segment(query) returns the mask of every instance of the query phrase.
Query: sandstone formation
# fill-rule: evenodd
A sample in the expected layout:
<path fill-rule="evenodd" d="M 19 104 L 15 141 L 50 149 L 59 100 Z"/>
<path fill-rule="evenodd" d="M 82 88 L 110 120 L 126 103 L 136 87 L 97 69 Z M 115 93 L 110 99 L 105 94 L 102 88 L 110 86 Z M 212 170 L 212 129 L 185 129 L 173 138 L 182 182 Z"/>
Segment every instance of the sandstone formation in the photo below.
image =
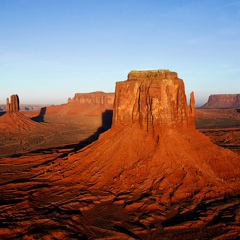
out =
<path fill-rule="evenodd" d="M 201 172 L 201 184 L 220 181 L 219 184 L 222 185 L 221 179 L 228 179 L 228 177 L 238 176 L 240 166 L 238 161 L 239 157 L 231 152 L 220 148 L 210 142 L 210 140 L 195 130 L 194 115 L 194 97 L 192 92 L 191 97 L 190 106 L 187 105 L 183 80 L 179 79 L 176 73 L 165 70 L 158 70 L 156 71 L 133 71 L 129 73 L 127 81 L 117 82 L 116 87 L 116 96 L 114 105 L 113 122 L 112 128 L 101 136 L 100 140 L 83 152 L 69 157 L 70 162 L 81 158 L 81 164 L 79 168 L 84 168 L 85 164 L 89 164 L 94 167 L 86 170 L 94 176 L 90 181 L 95 177 L 99 180 L 94 183 L 103 187 L 105 179 L 108 186 L 112 184 L 113 186 L 119 183 L 118 187 L 113 189 L 119 189 L 123 184 L 117 169 L 128 169 L 128 171 L 122 171 L 121 175 L 126 175 L 126 189 L 130 186 L 129 182 L 132 183 L 137 180 L 147 182 L 152 182 L 154 178 L 147 176 L 152 172 L 151 167 L 160 168 L 158 172 L 158 178 L 165 171 L 163 165 L 170 166 L 171 172 L 179 168 L 179 165 L 184 166 L 181 171 L 184 176 L 186 174 L 194 179 L 196 187 L 198 180 L 198 174 L 185 169 L 194 169 Z M 216 166 L 216 156 L 223 158 L 227 156 L 228 160 L 219 160 L 219 162 Z M 211 149 L 211 153 L 206 156 L 206 149 Z M 109 179 L 115 179 L 115 182 L 109 183 Z M 106 173 L 102 169 L 107 169 L 108 173 L 105 177 Z M 94 175 L 93 171 L 102 172 Z M 135 177 L 129 179 L 128 174 Z M 226 167 L 220 167 L 220 162 Z M 169 172 L 169 167 L 165 169 Z"/>
<path fill-rule="evenodd" d="M 19 98 L 17 94 L 13 95 L 11 95 L 11 99 L 9 102 L 9 98 L 7 98 L 6 103 L 6 113 L 15 113 L 19 112 Z"/>
<path fill-rule="evenodd" d="M 20 165 L 15 167 L 14 174 L 8 174 L 9 165 L 15 160 L 9 159 L 2 159 L 0 170 L 4 176 L 1 180 L 0 189 L 2 205 L 0 207 L 0 219 L 3 225 L 0 229 L 0 235 L 15 239 L 23 237 L 31 239 L 152 239 L 238 239 L 240 231 L 240 188 L 239 184 L 240 176 L 240 157 L 231 151 L 214 145 L 209 138 L 200 133 L 195 129 L 194 118 L 194 97 L 192 92 L 190 104 L 187 104 L 183 81 L 174 73 L 167 70 L 130 72 L 127 81 L 118 82 L 116 86 L 116 94 L 113 110 L 113 125 L 111 129 L 102 134 L 98 140 L 78 151 L 67 154 L 56 152 L 52 155 L 48 154 L 37 156 L 33 159 L 32 155 L 19 158 Z M 14 211 L 10 210 L 14 204 Z"/>
<path fill-rule="evenodd" d="M 76 93 L 74 97 L 72 98 L 68 98 L 68 103 L 57 106 L 51 106 L 47 107 L 46 111 L 46 115 L 58 114 L 60 116 L 67 116 L 65 115 L 71 116 L 75 115 L 84 116 L 96 116 L 101 118 L 103 113 L 106 111 L 112 111 L 113 107 L 114 98 L 115 94 L 113 93 L 106 93 L 102 92 L 98 91 L 100 92 L 82 93 Z"/>
<path fill-rule="evenodd" d="M 191 95 L 191 102 L 190 106 L 187 105 L 183 81 L 177 77 L 177 73 L 171 72 L 168 70 L 159 70 L 155 71 L 131 71 L 128 76 L 128 81 L 122 82 L 117 82 L 116 87 L 116 96 L 114 108 L 113 126 L 122 125 L 128 125 L 136 123 L 147 130 L 172 126 L 181 126 L 190 127 L 194 126 L 194 108 L 195 102 L 193 92 Z"/>
<path fill-rule="evenodd" d="M 101 105 L 99 104 L 106 105 L 111 105 L 112 107 L 114 100 L 114 93 L 107 93 L 100 91 L 96 91 L 98 92 L 84 93 L 76 93 L 73 99 L 69 98 L 68 101 L 69 102 L 77 102 L 85 104 L 96 104 Z"/>
<path fill-rule="evenodd" d="M 28 130 L 31 129 L 37 125 L 38 123 L 35 122 L 31 120 L 24 115 L 20 112 L 19 111 L 19 98 L 17 94 L 13 95 L 11 95 L 10 101 L 8 97 L 6 100 L 6 113 L 1 117 L 0 118 L 0 131 L 7 132 L 16 132 L 28 129 Z"/>
<path fill-rule="evenodd" d="M 82 148 L 82 146 L 97 139 L 99 134 L 111 127 L 112 119 L 113 100 L 109 101 L 111 94 L 100 92 L 84 94 L 88 101 L 73 101 L 66 104 L 47 106 L 46 107 L 38 105 L 21 105 L 21 112 L 10 113 L 0 112 L 0 157 L 26 153 L 30 151 L 56 147 L 60 148 L 66 145 L 72 146 L 69 148 Z M 10 101 L 8 101 L 9 111 L 10 109 Z M 30 108 L 36 111 L 28 111 Z M 3 110 L 7 109 L 5 104 Z M 77 144 L 80 142 L 85 142 L 82 144 Z"/>
<path fill-rule="evenodd" d="M 212 109 L 240 109 L 240 94 L 218 94 L 214 95 L 210 95 L 207 103 L 202 106 L 201 108 Z"/>

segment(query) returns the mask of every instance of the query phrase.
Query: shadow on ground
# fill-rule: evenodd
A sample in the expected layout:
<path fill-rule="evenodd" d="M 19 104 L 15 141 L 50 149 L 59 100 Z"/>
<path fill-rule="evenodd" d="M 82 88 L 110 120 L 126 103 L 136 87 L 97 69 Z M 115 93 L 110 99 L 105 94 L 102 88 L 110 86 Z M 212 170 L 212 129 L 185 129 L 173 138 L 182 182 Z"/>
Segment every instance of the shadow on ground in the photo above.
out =
<path fill-rule="evenodd" d="M 36 122 L 44 122 L 44 117 L 46 113 L 46 107 L 42 107 L 44 108 L 41 108 L 39 115 L 35 117 L 33 117 L 30 119 Z"/>
<path fill-rule="evenodd" d="M 15 154 L 8 157 L 19 157 L 28 154 L 39 154 L 64 151 L 62 150 L 66 149 L 63 154 L 62 157 L 69 154 L 70 153 L 76 152 L 80 150 L 98 139 L 100 135 L 106 131 L 111 128 L 112 122 L 113 111 L 111 110 L 106 110 L 106 111 L 102 113 L 102 126 L 98 128 L 96 132 L 87 138 L 75 144 L 70 144 L 57 147 L 42 149 L 38 149 L 27 153 Z M 44 110 L 41 110 L 39 116 L 35 117 L 35 121 L 44 121 L 44 117 L 46 110 L 47 109 L 41 108 Z"/>
<path fill-rule="evenodd" d="M 0 110 L 0 117 L 6 113 L 5 111 L 1 112 Z"/>

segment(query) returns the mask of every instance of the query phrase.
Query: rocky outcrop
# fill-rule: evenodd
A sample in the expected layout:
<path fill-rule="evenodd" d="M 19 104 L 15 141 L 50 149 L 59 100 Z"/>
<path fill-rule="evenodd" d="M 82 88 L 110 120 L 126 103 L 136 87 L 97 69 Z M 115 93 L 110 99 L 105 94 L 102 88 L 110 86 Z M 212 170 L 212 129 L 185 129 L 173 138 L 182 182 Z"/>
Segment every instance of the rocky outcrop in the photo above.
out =
<path fill-rule="evenodd" d="M 54 111 L 55 112 L 59 112 L 59 114 L 77 115 L 86 116 L 99 116 L 101 117 L 104 112 L 107 111 L 112 111 L 113 107 L 114 100 L 115 94 L 113 93 L 107 93 L 99 91 L 98 92 L 82 93 L 76 93 L 74 97 L 72 98 L 68 98 L 68 104 L 66 104 L 60 107 L 56 106 L 47 108 L 47 114 Z"/>
<path fill-rule="evenodd" d="M 218 94 L 214 95 L 210 95 L 207 103 L 202 106 L 201 108 L 210 109 L 240 109 L 240 94 Z"/>
<path fill-rule="evenodd" d="M 8 239 L 16 239 L 25 236 L 32 239 L 68 239 L 72 237 L 78 239 L 196 239 L 238 239 L 240 230 L 240 188 L 239 184 L 240 176 L 240 166 L 239 155 L 215 145 L 205 136 L 196 130 L 194 126 L 194 97 L 191 93 L 190 107 L 187 105 L 183 80 L 177 78 L 176 73 L 164 70 L 160 71 L 135 71 L 130 73 L 127 81 L 116 83 L 116 96 L 113 109 L 114 113 L 113 124 L 111 129 L 102 134 L 98 140 L 80 150 L 73 151 L 68 154 L 57 151 L 52 154 L 35 156 L 34 161 L 32 155 L 19 158 L 20 163 L 9 171 L 9 163 L 16 163 L 15 159 L 6 159 L 1 161 L 2 178 L 0 184 L 1 202 L 0 209 L 3 228 L 0 228 L 0 236 L 7 235 Z"/>
<path fill-rule="evenodd" d="M 8 97 L 6 100 L 6 113 L 14 113 L 19 112 L 19 98 L 17 94 L 13 95 L 11 95 L 11 99 L 10 102 Z"/>
<path fill-rule="evenodd" d="M 69 102 L 78 102 L 83 104 L 106 105 L 113 105 L 114 99 L 115 94 L 113 93 L 107 93 L 99 91 L 98 92 L 84 93 L 76 93 L 73 99 L 69 98 L 68 101 Z"/>
<path fill-rule="evenodd" d="M 230 151 L 220 148 L 212 143 L 208 138 L 195 129 L 194 116 L 194 93 L 191 94 L 190 106 L 187 104 L 183 79 L 179 79 L 176 73 L 165 70 L 155 71 L 133 71 L 129 73 L 128 80 L 116 83 L 116 93 L 113 111 L 113 124 L 111 129 L 100 136 L 99 140 L 83 151 L 68 157 L 70 162 L 82 162 L 73 170 L 79 173 L 85 171 L 84 175 L 79 176 L 77 181 L 82 181 L 101 189 L 113 188 L 115 192 L 122 191 L 130 191 L 151 188 L 154 181 L 158 182 L 157 187 L 164 197 L 161 201 L 170 201 L 171 195 L 179 200 L 198 192 L 209 192 L 209 183 L 217 192 L 218 186 L 223 186 L 222 180 L 228 182 L 229 178 L 239 177 L 240 173 L 239 157 Z M 177 189 L 170 182 L 175 182 L 181 188 Z M 221 194 L 230 189 L 222 187 Z M 173 194 L 171 188 L 175 189 Z"/>
<path fill-rule="evenodd" d="M 39 124 L 31 120 L 24 115 L 20 112 L 19 111 L 19 98 L 17 94 L 13 95 L 11 95 L 10 101 L 8 97 L 6 100 L 6 114 L 3 115 L 0 119 L 0 131 L 5 132 L 12 132 L 16 133 L 20 131 L 32 130 L 35 126 Z"/>
<path fill-rule="evenodd" d="M 155 71 L 131 71 L 128 76 L 128 80 L 123 82 L 117 82 L 116 87 L 116 96 L 114 108 L 113 126 L 122 125 L 138 124 L 142 127 L 148 130 L 152 129 L 163 128 L 170 126 L 187 127 L 194 126 L 194 108 L 195 104 L 194 93 L 191 93 L 190 107 L 187 104 L 183 79 L 179 79 L 177 73 L 166 70 L 157 70 Z"/>

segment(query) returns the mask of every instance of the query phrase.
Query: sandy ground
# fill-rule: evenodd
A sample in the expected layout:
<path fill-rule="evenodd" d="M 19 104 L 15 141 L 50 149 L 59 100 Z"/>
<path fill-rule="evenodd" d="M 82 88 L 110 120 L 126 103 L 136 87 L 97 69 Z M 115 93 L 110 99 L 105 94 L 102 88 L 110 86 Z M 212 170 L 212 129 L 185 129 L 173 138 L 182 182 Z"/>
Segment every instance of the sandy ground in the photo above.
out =
<path fill-rule="evenodd" d="M 24 153 L 45 151 L 50 148 L 54 148 L 58 149 L 65 148 L 79 148 L 84 145 L 92 141 L 97 139 L 100 133 L 110 126 L 102 127 L 102 118 L 99 116 L 72 116 L 72 117 L 56 115 L 45 116 L 44 122 L 40 122 L 36 121 L 37 124 L 32 127 L 23 127 L 19 129 L 15 129 L 8 131 L 2 131 L 0 135 L 0 157 L 13 156 L 19 156 Z M 36 117 L 32 116 L 30 119 L 34 119 Z M 24 113 L 28 116 L 30 113 Z"/>
<path fill-rule="evenodd" d="M 93 116 L 71 115 L 71 116 L 55 114 L 48 114 L 39 119 L 38 112 L 22 112 L 25 116 L 40 124 L 33 128 L 10 131 L 1 131 L 0 138 L 0 157 L 13 156 L 19 156 L 24 153 L 45 151 L 50 148 L 60 149 L 67 148 L 79 149 L 89 143 L 97 139 L 100 133 L 108 129 L 111 125 L 111 114 L 104 120 L 101 115 L 97 116 Z M 240 154 L 240 113 L 232 110 L 201 110 L 196 110 L 196 126 L 199 131 L 210 137 L 214 143 L 220 146 L 228 148 Z"/>
<path fill-rule="evenodd" d="M 238 182 L 229 183 L 220 179 L 216 189 L 210 181 L 208 189 L 197 189 L 191 194 L 177 202 L 176 197 L 181 188 L 181 184 L 174 182 L 176 178 L 183 178 L 184 186 L 188 186 L 189 191 L 193 190 L 195 171 L 191 166 L 185 175 L 183 170 L 167 173 L 166 181 L 162 178 L 155 182 L 151 183 L 149 187 L 131 189 L 132 185 L 112 190 L 111 170 L 108 174 L 110 179 L 105 179 L 109 184 L 95 181 L 95 176 L 91 174 L 99 170 L 99 177 L 105 169 L 96 163 L 85 169 L 86 164 L 82 166 L 78 154 L 82 157 L 87 154 L 90 162 L 91 158 L 90 143 L 98 138 L 100 133 L 107 129 L 106 125 L 102 128 L 102 117 L 67 116 L 51 115 L 44 117 L 44 122 L 36 122 L 40 124 L 32 129 L 21 129 L 15 132 L 3 132 L 0 137 L 0 151 L 2 155 L 0 161 L 0 239 L 7 239 L 165 239 L 212 239 L 219 240 L 240 238 L 240 198 L 239 191 L 233 194 L 233 188 Z M 238 115 L 233 114 L 234 118 L 229 118 L 229 114 L 203 112 L 196 116 L 196 124 L 199 131 L 210 137 L 213 142 L 239 153 L 239 122 Z M 115 145 L 120 146 L 122 142 L 112 141 L 106 135 L 102 138 L 108 146 Z M 232 186 L 231 191 L 219 194 L 221 187 L 225 189 L 228 184 Z M 161 183 L 169 193 L 169 199 L 165 198 Z M 152 172 L 156 179 L 162 174 L 159 168 L 156 174 Z M 197 179 L 201 182 L 201 173 L 196 173 Z M 99 152 L 99 159 L 105 154 L 104 150 Z M 126 144 L 123 156 L 127 155 L 128 149 Z M 129 177 L 135 182 L 136 178 L 129 173 Z M 85 152 L 81 153 L 81 149 L 87 145 Z M 139 148 L 139 153 L 149 151 Z M 116 166 L 111 166 L 118 171 L 121 166 Z M 170 156 L 172 152 L 165 152 L 166 156 Z M 182 146 L 178 141 L 176 147 Z M 195 142 L 194 149 L 199 148 Z M 176 148 L 174 152 L 181 157 L 178 153 Z M 205 146 L 202 142 L 200 148 Z M 34 115 L 28 116 L 34 119 Z M 186 162 L 190 161 L 190 155 Z M 151 167 L 146 165 L 146 169 Z M 179 137 L 185 134 L 181 133 Z"/>

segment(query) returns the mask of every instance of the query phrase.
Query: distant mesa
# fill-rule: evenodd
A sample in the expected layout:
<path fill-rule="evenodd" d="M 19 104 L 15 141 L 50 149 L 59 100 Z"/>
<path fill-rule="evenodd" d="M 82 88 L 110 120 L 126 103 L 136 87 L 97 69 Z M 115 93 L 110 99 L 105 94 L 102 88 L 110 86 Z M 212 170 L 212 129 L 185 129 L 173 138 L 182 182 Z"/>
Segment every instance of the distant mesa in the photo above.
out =
<path fill-rule="evenodd" d="M 102 92 L 98 91 L 100 92 L 80 93 L 76 93 L 73 98 L 68 97 L 68 102 L 65 104 L 54 106 L 48 106 L 46 109 L 46 116 L 56 114 L 60 116 L 67 116 L 65 115 L 71 116 L 75 115 L 82 116 L 96 116 L 101 117 L 103 113 L 107 110 L 111 110 L 112 112 L 114 100 L 115 93 L 108 93 Z"/>
<path fill-rule="evenodd" d="M 68 99 L 68 103 L 75 102 L 86 104 L 94 104 L 111 105 L 111 106 L 113 105 L 115 93 L 107 93 L 100 91 L 96 91 L 98 92 L 82 93 L 76 93 L 74 97 L 75 98 L 70 98 Z"/>
<path fill-rule="evenodd" d="M 214 95 L 210 95 L 207 103 L 202 106 L 201 108 L 208 109 L 240 109 L 240 94 L 218 94 Z"/>
<path fill-rule="evenodd" d="M 73 98 L 68 97 L 68 102 L 69 103 L 58 106 L 53 106 L 47 107 L 46 115 L 47 114 L 71 115 L 93 116 L 101 116 L 103 112 L 107 110 L 111 110 L 112 112 L 115 95 L 115 93 L 107 93 L 99 91 L 98 92 L 82 93 L 76 93 Z"/>

